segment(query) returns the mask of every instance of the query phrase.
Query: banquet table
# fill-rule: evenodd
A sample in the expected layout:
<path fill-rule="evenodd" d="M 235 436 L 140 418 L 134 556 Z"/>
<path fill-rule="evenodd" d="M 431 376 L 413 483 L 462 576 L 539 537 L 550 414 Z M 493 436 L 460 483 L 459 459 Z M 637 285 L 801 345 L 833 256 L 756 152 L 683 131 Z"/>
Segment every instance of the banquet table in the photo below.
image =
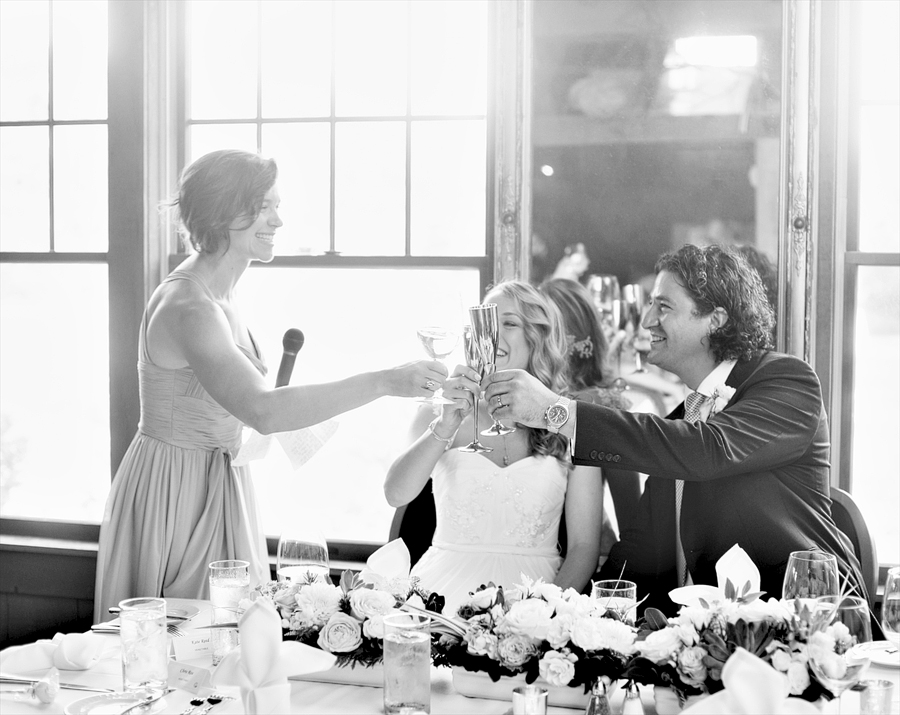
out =
<path fill-rule="evenodd" d="M 383 713 L 382 689 L 378 687 L 297 680 L 291 680 L 291 714 L 347 715 Z M 432 667 L 431 710 L 432 715 L 504 715 L 511 712 L 511 683 L 509 701 L 466 697 L 455 690 L 450 669 Z M 105 641 L 100 658 L 89 670 L 60 670 L 60 682 L 121 691 L 122 683 L 119 638 L 118 634 L 97 634 Z M 142 715 L 176 715 L 184 712 L 193 698 L 215 692 L 233 696 L 233 700 L 223 702 L 215 706 L 209 715 L 235 715 L 244 712 L 238 689 L 234 687 L 209 687 L 194 693 L 179 689 L 174 689 Z M 47 704 L 15 698 L 8 688 L 23 687 L 3 685 L 0 691 L 0 711 L 3 715 L 49 713 L 65 713 L 66 707 L 95 694 L 79 690 L 61 689 L 53 703 Z M 886 679 L 894 683 L 892 713 L 900 715 L 900 668 L 885 667 L 873 664 L 865 675 L 866 679 Z M 0 651 L 0 672 L 40 679 L 47 671 L 23 671 L 16 668 L 16 650 L 21 646 Z M 859 713 L 859 695 L 853 691 L 844 694 L 840 713 Z M 194 601 L 201 610 L 192 620 L 192 625 L 201 626 L 209 622 L 211 611 L 208 602 Z M 656 715 L 652 688 L 641 686 L 640 690 L 646 715 Z M 621 712 L 623 693 L 619 687 L 611 694 L 612 713 Z M 206 655 L 195 659 L 180 661 L 197 667 L 212 669 L 210 656 Z M 547 711 L 552 715 L 570 715 L 583 711 L 583 707 L 576 709 L 550 706 Z M 824 705 L 822 712 L 826 714 L 839 712 L 836 700 Z"/>

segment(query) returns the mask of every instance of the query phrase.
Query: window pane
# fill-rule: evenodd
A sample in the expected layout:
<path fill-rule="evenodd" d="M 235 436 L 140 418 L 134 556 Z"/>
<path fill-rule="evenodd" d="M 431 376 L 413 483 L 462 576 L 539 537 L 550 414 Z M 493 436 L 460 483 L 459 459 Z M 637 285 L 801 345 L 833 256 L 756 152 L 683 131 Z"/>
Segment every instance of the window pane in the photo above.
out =
<path fill-rule="evenodd" d="M 900 3 L 895 1 L 875 0 L 856 0 L 861 10 L 861 59 L 860 94 L 863 101 L 872 100 L 887 100 L 898 101 L 900 97 L 900 42 Z"/>
<path fill-rule="evenodd" d="M 264 124 L 263 129 L 263 153 L 276 159 L 278 166 L 278 185 L 281 202 L 279 213 L 284 225 L 278 232 L 276 242 L 276 253 L 280 255 L 321 254 L 330 248 L 330 166 L 331 124 L 318 123 Z"/>
<path fill-rule="evenodd" d="M 58 0 L 52 4 L 53 16 L 53 79 L 54 119 L 105 119 L 107 115 L 107 97 L 108 5 L 106 0 Z"/>
<path fill-rule="evenodd" d="M 3 0 L 0 4 L 0 121 L 48 120 L 49 86 L 49 2 L 45 0 Z"/>
<path fill-rule="evenodd" d="M 190 3 L 190 117 L 196 119 L 222 118 L 232 119 L 257 117 L 258 17 L 258 6 L 255 0 L 229 0 L 225 2 L 211 2 L 207 0 L 199 0 Z"/>
<path fill-rule="evenodd" d="M 896 105 L 876 105 L 861 107 L 860 206 L 860 222 L 859 239 L 860 251 L 900 252 L 900 213 L 897 206 L 897 199 L 900 193 L 900 108 Z"/>
<path fill-rule="evenodd" d="M 105 252 L 108 248 L 108 154 L 107 127 L 103 125 L 65 125 L 54 127 L 54 246 L 56 251 L 96 251 Z"/>
<path fill-rule="evenodd" d="M 456 0 L 437 0 L 430 2 L 412 2 L 411 61 L 411 104 L 413 114 L 421 115 L 458 114 L 484 114 L 486 110 L 487 22 L 487 3 L 473 0 L 461 3 Z"/>
<path fill-rule="evenodd" d="M 5 264 L 0 267 L 0 432 L 0 511 L 1 515 L 100 521 L 110 482 L 108 300 L 106 265 L 43 265 Z"/>
<path fill-rule="evenodd" d="M 470 305 L 479 302 L 479 278 L 476 270 L 385 270 L 297 269 L 253 266 L 243 277 L 241 292 L 244 316 L 267 358 L 270 370 L 268 379 L 272 385 L 282 353 L 281 341 L 285 331 L 295 326 L 304 332 L 305 342 L 296 362 L 292 384 L 339 380 L 357 373 L 389 367 L 426 357 L 415 331 L 418 326 L 435 319 L 428 304 L 447 296 L 458 305 Z M 252 463 L 254 481 L 264 512 L 266 533 L 277 535 L 284 526 L 297 519 L 299 504 L 321 504 L 321 522 L 328 524 L 327 539 L 385 542 L 394 510 L 385 501 L 382 486 L 387 469 L 408 443 L 408 427 L 419 404 L 411 399 L 383 398 L 338 417 L 338 431 L 311 460 L 294 472 L 278 444 L 273 445 L 266 460 Z M 461 361 L 459 350 L 446 361 L 450 368 Z M 286 307 L 273 312 L 273 304 Z M 327 310 L 322 304 L 328 296 Z"/>
<path fill-rule="evenodd" d="M 344 254 L 365 255 L 403 255 L 405 248 L 406 205 L 405 188 L 405 124 L 398 122 L 342 123 L 336 126 L 335 162 L 336 250 Z"/>
<path fill-rule="evenodd" d="M 416 255 L 485 255 L 486 198 L 485 123 L 480 121 L 412 122 L 411 219 L 412 253 Z"/>
<path fill-rule="evenodd" d="M 45 126 L 28 126 L 24 127 L 0 127 L 0 155 L 3 159 L 0 163 L 0 195 L 4 209 L 0 214 L 0 251 L 18 251 L 27 252 L 48 251 L 50 247 L 49 206 L 49 129 Z"/>
<path fill-rule="evenodd" d="M 262 49 L 262 108 L 264 117 L 320 117 L 330 115 L 331 87 L 331 3 L 326 0 L 307 0 L 297 3 L 280 0 L 265 0 L 262 4 L 264 41 Z"/>
<path fill-rule="evenodd" d="M 197 124 L 189 127 L 189 143 L 190 149 L 188 163 L 214 150 L 227 149 L 237 149 L 255 153 L 257 149 L 257 127 L 253 124 Z"/>
<path fill-rule="evenodd" d="M 408 4 L 405 0 L 386 0 L 375 2 L 368 0 L 341 0 L 335 3 L 336 23 L 336 112 L 338 116 L 394 116 L 406 113 L 407 46 Z"/>
<path fill-rule="evenodd" d="M 855 500 L 859 503 L 876 543 L 879 562 L 900 563 L 900 529 L 897 516 L 897 506 L 900 501 L 900 447 L 896 436 L 900 433 L 900 372 L 896 369 L 900 361 L 900 269 L 893 267 L 861 267 L 859 271 L 854 352 L 853 441 L 852 489 Z"/>

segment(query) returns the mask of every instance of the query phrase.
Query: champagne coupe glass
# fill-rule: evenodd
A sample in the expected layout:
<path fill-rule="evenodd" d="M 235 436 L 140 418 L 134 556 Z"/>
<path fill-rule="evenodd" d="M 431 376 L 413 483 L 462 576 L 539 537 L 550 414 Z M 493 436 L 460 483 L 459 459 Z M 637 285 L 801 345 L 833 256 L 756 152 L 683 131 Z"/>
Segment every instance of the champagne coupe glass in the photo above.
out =
<path fill-rule="evenodd" d="M 607 331 L 607 338 L 611 337 L 618 328 L 619 321 L 615 315 L 615 302 L 621 299 L 621 292 L 617 277 L 610 274 L 592 275 L 588 282 L 588 288 L 600 316 L 601 323 Z"/>
<path fill-rule="evenodd" d="M 817 551 L 795 551 L 790 554 L 786 568 L 783 584 L 782 597 L 786 600 L 800 600 L 801 604 L 812 610 L 818 597 L 837 596 L 839 592 L 839 586 L 837 561 L 835 555 Z"/>
<path fill-rule="evenodd" d="M 425 326 L 417 329 L 417 335 L 427 354 L 433 359 L 442 361 L 453 352 L 458 342 L 458 334 L 447 328 L 436 326 Z M 452 404 L 452 401 L 438 394 L 441 390 L 437 390 L 431 398 L 422 397 L 416 398 L 417 401 L 433 405 L 446 404 Z"/>
<path fill-rule="evenodd" d="M 622 288 L 623 303 L 622 308 L 624 313 L 623 318 L 626 324 L 631 326 L 633 335 L 631 343 L 635 353 L 636 373 L 643 373 L 648 372 L 643 364 L 643 360 L 649 352 L 649 341 L 642 333 L 641 323 L 644 304 L 644 295 L 643 288 L 638 284 L 628 284 Z"/>
<path fill-rule="evenodd" d="M 467 365 L 479 373 L 483 377 L 485 368 L 484 355 L 477 342 L 472 326 L 463 327 L 463 344 Z M 484 453 L 493 451 L 492 449 L 481 444 L 478 439 L 478 403 L 479 397 L 477 389 L 473 396 L 474 440 L 467 445 L 458 448 L 460 452 L 475 453 Z"/>
<path fill-rule="evenodd" d="M 311 524 L 295 526 L 281 533 L 278 545 L 276 571 L 278 581 L 297 581 L 302 583 L 312 580 L 330 582 L 330 572 L 327 542 L 322 532 Z"/>
<path fill-rule="evenodd" d="M 491 303 L 483 305 L 474 306 L 469 309 L 472 330 L 476 344 L 482 352 L 484 365 L 482 377 L 490 375 L 495 369 L 497 347 L 499 338 L 499 324 L 498 309 L 496 304 Z M 486 436 L 500 436 L 512 433 L 515 429 L 504 425 L 492 416 L 492 425 L 479 434 Z"/>
<path fill-rule="evenodd" d="M 894 567 L 888 570 L 885 585 L 882 606 L 882 625 L 885 636 L 893 645 L 895 649 L 900 647 L 900 567 Z"/>
<path fill-rule="evenodd" d="M 870 663 L 870 658 L 853 647 L 872 640 L 869 609 L 865 599 L 853 596 L 832 596 L 817 599 L 808 649 L 809 665 L 821 683 L 830 690 L 838 701 L 838 713 L 841 713 L 841 696 L 846 690 L 859 681 Z M 818 633 L 826 633 L 834 638 L 822 641 L 818 640 Z M 842 623 L 846 630 L 834 631 L 829 628 L 838 623 Z"/>

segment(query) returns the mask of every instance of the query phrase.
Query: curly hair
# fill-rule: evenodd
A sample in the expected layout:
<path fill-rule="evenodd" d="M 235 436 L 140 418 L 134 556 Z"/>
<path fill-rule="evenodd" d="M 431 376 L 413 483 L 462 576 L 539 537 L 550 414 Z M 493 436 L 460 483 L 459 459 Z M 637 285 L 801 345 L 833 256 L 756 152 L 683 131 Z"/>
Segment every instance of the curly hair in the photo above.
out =
<path fill-rule="evenodd" d="M 170 203 L 177 211 L 183 234 L 197 252 L 216 253 L 223 248 L 226 252 L 230 244 L 230 229 L 238 219 L 244 218 L 248 228 L 259 215 L 266 193 L 274 186 L 277 176 L 277 166 L 274 159 L 266 159 L 256 154 L 238 150 L 217 150 L 204 155 L 185 168 L 182 174 L 177 195 Z"/>
<path fill-rule="evenodd" d="M 514 302 L 521 315 L 525 340 L 531 350 L 526 370 L 557 394 L 566 392 L 568 384 L 568 374 L 566 354 L 566 340 L 562 315 L 554 303 L 543 295 L 533 286 L 523 281 L 509 280 L 493 286 L 486 295 L 485 302 L 493 302 L 488 299 L 498 293 Z M 529 429 L 529 443 L 532 453 L 551 455 L 565 462 L 568 452 L 568 442 L 566 438 L 543 429 Z"/>
<path fill-rule="evenodd" d="M 760 276 L 739 252 L 731 248 L 714 245 L 700 247 L 688 244 L 675 252 L 666 253 L 657 260 L 655 272 L 666 271 L 671 273 L 696 304 L 695 315 L 702 316 L 708 315 L 718 308 L 724 309 L 728 316 L 724 325 L 710 333 L 709 337 L 710 349 L 717 362 L 732 359 L 747 360 L 758 350 L 771 348 L 774 317 Z"/>
<path fill-rule="evenodd" d="M 568 346 L 568 365 L 572 389 L 581 390 L 589 387 L 605 385 L 605 375 L 607 371 L 608 343 L 601 324 L 599 314 L 587 289 L 579 283 L 570 279 L 550 279 L 542 283 L 537 289 L 548 298 L 560 309 L 567 338 L 571 336 L 572 341 Z"/>

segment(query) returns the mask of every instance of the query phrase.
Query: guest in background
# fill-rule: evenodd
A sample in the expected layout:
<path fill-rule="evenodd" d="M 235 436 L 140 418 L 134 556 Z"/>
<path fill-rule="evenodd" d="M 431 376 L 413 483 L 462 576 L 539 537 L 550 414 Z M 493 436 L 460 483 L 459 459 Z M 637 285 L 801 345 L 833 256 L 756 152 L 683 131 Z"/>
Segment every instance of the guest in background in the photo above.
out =
<path fill-rule="evenodd" d="M 95 600 L 95 621 L 122 599 L 140 596 L 208 598 L 208 563 L 223 559 L 249 560 L 254 583 L 270 579 L 266 546 L 249 470 L 232 464 L 245 424 L 264 434 L 307 427 L 386 395 L 429 396 L 442 384 L 448 371 L 439 361 L 422 361 L 318 385 L 270 387 L 265 380 L 266 366 L 257 344 L 241 316 L 235 291 L 240 278 L 252 261 L 270 262 L 273 258 L 276 232 L 280 227 L 276 161 L 243 151 L 221 150 L 202 156 L 183 172 L 175 205 L 194 251 L 152 294 L 140 326 L 138 371 L 141 397 L 141 416 L 138 430 L 114 478 L 101 526 Z"/>
<path fill-rule="evenodd" d="M 542 427 L 517 426 L 510 435 L 477 437 L 492 452 L 480 454 L 458 451 L 473 439 L 473 395 L 481 391 L 479 373 L 466 365 L 457 366 L 444 385 L 444 396 L 454 402 L 443 406 L 434 420 L 430 410 L 422 410 L 412 428 L 414 442 L 389 468 L 384 487 L 387 502 L 396 507 L 413 501 L 432 477 L 437 524 L 432 545 L 412 570 L 425 588 L 446 597 L 445 613 L 453 614 L 469 592 L 489 582 L 509 588 L 521 582 L 521 574 L 581 591 L 588 583 L 598 563 L 603 492 L 598 468 L 571 466 L 567 440 Z M 496 369 L 520 369 L 550 391 L 566 391 L 565 339 L 559 310 L 530 284 L 510 280 L 491 289 L 483 302 L 497 304 L 500 324 Z M 568 548 L 564 560 L 558 552 L 558 534 L 564 506 Z M 478 401 L 479 430 L 491 425 L 484 399 Z"/>
<path fill-rule="evenodd" d="M 819 381 L 811 366 L 796 357 L 770 351 L 772 315 L 760 277 L 737 252 L 713 245 L 702 248 L 690 245 L 660 258 L 650 306 L 642 321 L 653 337 L 648 361 L 676 374 L 694 393 L 666 419 L 582 402 L 567 403 L 564 397 L 520 370 L 502 370 L 488 378 L 485 394 L 494 417 L 536 427 L 557 424 L 563 434 L 575 440 L 575 463 L 648 473 L 636 526 L 625 531 L 601 571 L 602 578 L 628 577 L 639 584 L 639 596 L 649 595 L 645 604 L 672 613 L 669 591 L 687 582 L 717 584 L 716 561 L 736 543 L 743 547 L 761 572 L 761 588 L 769 596 L 780 597 L 786 564 L 791 551 L 816 549 L 836 555 L 841 573 L 863 598 L 867 595 L 853 547 L 832 521 L 829 493 L 829 434 Z"/>
<path fill-rule="evenodd" d="M 565 279 L 551 279 L 541 284 L 538 289 L 560 309 L 567 338 L 569 389 L 570 396 L 577 400 L 619 409 L 631 409 L 631 404 L 624 394 L 622 381 L 615 384 L 608 361 L 608 346 L 598 312 L 587 289 L 579 283 Z M 636 472 L 624 470 L 604 470 L 603 476 L 609 485 L 615 511 L 617 525 L 620 533 L 633 523 L 641 493 L 640 475 Z M 604 509 L 600 556 L 602 564 L 618 537 Z"/>

